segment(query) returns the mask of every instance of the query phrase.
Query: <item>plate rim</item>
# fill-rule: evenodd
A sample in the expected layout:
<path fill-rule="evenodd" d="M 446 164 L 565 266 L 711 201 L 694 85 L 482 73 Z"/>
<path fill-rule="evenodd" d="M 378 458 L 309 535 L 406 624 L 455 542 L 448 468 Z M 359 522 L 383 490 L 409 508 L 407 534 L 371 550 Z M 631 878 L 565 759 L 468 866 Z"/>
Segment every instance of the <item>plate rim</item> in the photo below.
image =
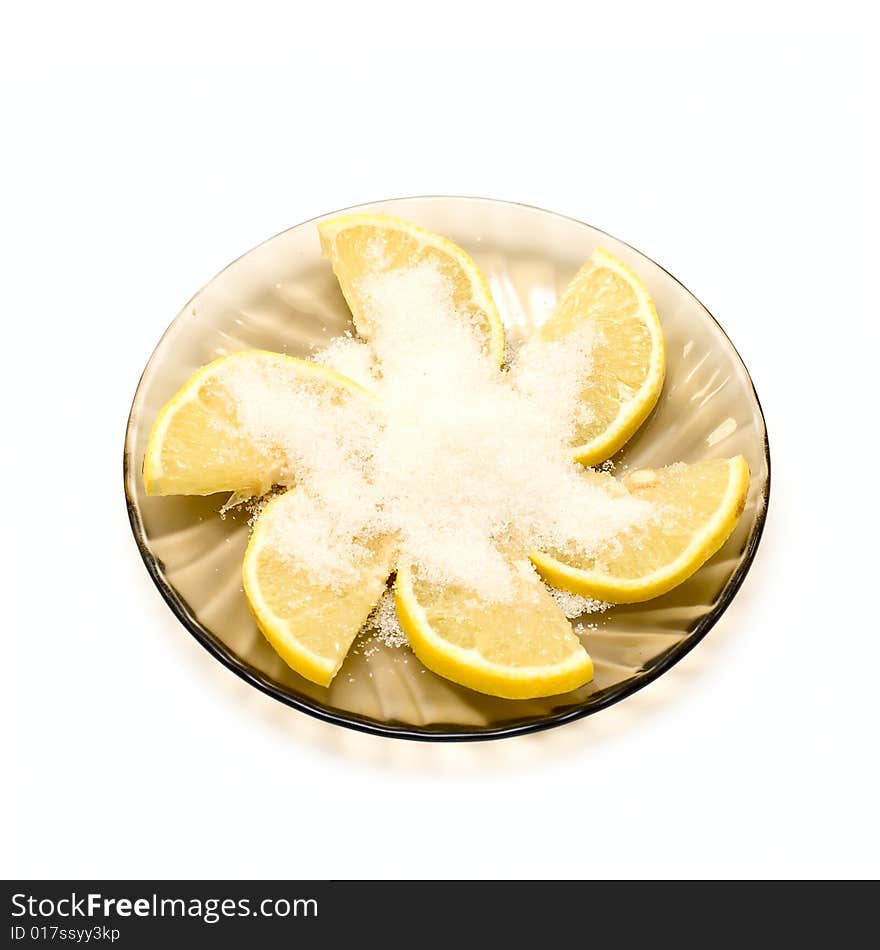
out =
<path fill-rule="evenodd" d="M 728 608 L 753 564 L 766 522 L 771 492 L 771 459 L 766 417 L 750 371 L 724 328 L 702 301 L 668 270 L 642 251 L 606 231 L 574 217 L 522 202 L 479 196 L 434 194 L 380 199 L 321 214 L 284 229 L 255 245 L 230 262 L 195 292 L 166 328 L 157 342 L 138 380 L 127 419 L 123 457 L 123 481 L 129 522 L 137 547 L 150 577 L 174 615 L 184 627 L 210 654 L 247 683 L 285 705 L 325 722 L 360 732 L 390 738 L 432 742 L 468 742 L 507 738 L 539 732 L 593 715 L 633 695 L 673 667 L 701 642 Z M 293 696 L 274 681 L 240 658 L 195 617 L 188 605 L 163 575 L 157 560 L 148 547 L 138 506 L 129 491 L 135 410 L 141 384 L 165 338 L 203 290 L 228 269 L 258 248 L 287 232 L 330 217 L 385 203 L 422 200 L 461 200 L 515 206 L 551 215 L 587 227 L 624 245 L 659 268 L 695 301 L 718 328 L 742 366 L 753 395 L 763 427 L 763 451 L 767 474 L 761 505 L 738 567 L 725 585 L 712 609 L 685 638 L 654 659 L 648 668 L 603 691 L 596 701 L 554 715 L 482 729 L 471 727 L 460 729 L 451 724 L 417 727 L 380 721 L 351 712 L 345 713 L 310 699 Z"/>

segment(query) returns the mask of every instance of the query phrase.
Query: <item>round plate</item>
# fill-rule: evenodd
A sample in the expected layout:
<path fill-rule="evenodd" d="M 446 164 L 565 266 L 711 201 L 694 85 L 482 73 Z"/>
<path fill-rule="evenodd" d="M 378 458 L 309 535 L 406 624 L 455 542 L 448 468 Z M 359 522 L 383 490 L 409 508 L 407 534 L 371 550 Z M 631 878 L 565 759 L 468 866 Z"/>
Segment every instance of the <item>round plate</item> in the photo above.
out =
<path fill-rule="evenodd" d="M 328 263 L 321 256 L 315 221 L 306 222 L 272 238 L 233 262 L 192 298 L 170 326 L 149 361 L 134 398 L 125 443 L 124 479 L 131 526 L 149 573 L 178 619 L 213 655 L 253 685 L 285 703 L 324 720 L 368 732 L 415 739 L 483 739 L 539 730 L 590 714 L 633 693 L 672 666 L 704 636 L 732 600 L 754 557 L 764 523 L 769 487 L 769 452 L 763 415 L 750 377 L 729 339 L 700 302 L 665 270 L 626 244 L 583 223 L 536 208 L 479 198 L 422 197 L 376 202 L 347 211 L 376 211 L 402 217 L 451 238 L 471 253 L 486 276 L 511 339 L 521 338 L 548 317 L 561 290 L 597 245 L 605 248 L 635 269 L 653 295 L 667 340 L 668 366 L 665 386 L 655 412 L 614 460 L 634 468 L 744 454 L 752 473 L 749 497 L 738 526 L 723 548 L 692 578 L 663 597 L 574 621 L 595 664 L 594 681 L 572 693 L 536 700 L 504 700 L 479 694 L 425 671 L 408 648 L 393 649 L 372 642 L 357 644 L 329 689 L 312 684 L 289 669 L 265 641 L 250 616 L 241 585 L 241 561 L 248 535 L 247 512 L 218 513 L 228 496 L 148 498 L 140 476 L 146 442 L 157 412 L 197 368 L 221 355 L 249 347 L 302 356 L 352 327 L 349 313 Z"/>

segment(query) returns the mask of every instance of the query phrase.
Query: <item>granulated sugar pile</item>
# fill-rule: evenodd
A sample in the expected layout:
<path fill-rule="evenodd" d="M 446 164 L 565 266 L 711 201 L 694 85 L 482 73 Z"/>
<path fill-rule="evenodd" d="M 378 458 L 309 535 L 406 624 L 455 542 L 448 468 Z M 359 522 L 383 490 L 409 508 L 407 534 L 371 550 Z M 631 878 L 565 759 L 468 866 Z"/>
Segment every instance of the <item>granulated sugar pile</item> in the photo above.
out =
<path fill-rule="evenodd" d="M 586 614 L 600 613 L 612 606 L 604 602 L 570 592 L 548 587 L 548 590 L 567 619 L 574 619 Z"/>
<path fill-rule="evenodd" d="M 340 584 L 354 578 L 373 541 L 392 535 L 399 547 L 398 562 L 414 564 L 420 576 L 437 583 L 463 585 L 488 602 L 503 602 L 512 596 L 515 566 L 531 550 L 596 550 L 650 514 L 650 505 L 633 498 L 610 477 L 587 472 L 570 459 L 570 438 L 575 420 L 589 421 L 589 408 L 580 397 L 590 373 L 593 336 L 589 327 L 552 343 L 532 341 L 519 350 L 510 371 L 500 372 L 482 351 L 479 332 L 455 306 L 453 287 L 434 264 L 427 263 L 374 276 L 359 286 L 373 331 L 370 346 L 353 338 L 336 340 L 314 359 L 355 379 L 378 396 L 337 400 L 318 388 L 299 386 L 296 392 L 268 378 L 235 377 L 230 388 L 246 436 L 280 450 L 279 483 L 298 486 L 299 502 L 275 532 L 273 543 L 299 565 Z"/>
<path fill-rule="evenodd" d="M 394 594 L 389 590 L 385 590 L 367 622 L 367 627 L 370 631 L 372 637 L 387 646 L 397 649 L 407 644 L 407 638 L 399 623 L 395 605 Z"/>

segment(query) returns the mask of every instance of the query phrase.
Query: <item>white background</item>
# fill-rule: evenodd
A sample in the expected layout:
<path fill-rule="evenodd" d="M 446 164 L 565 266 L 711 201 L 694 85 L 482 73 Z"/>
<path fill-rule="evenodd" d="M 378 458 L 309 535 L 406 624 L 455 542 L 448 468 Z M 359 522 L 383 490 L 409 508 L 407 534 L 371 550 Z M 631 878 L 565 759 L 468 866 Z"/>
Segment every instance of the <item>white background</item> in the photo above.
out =
<path fill-rule="evenodd" d="M 18 4 L 0 26 L 3 109 L 2 239 L 3 561 L 3 875 L 15 877 L 877 876 L 878 635 L 877 290 L 878 239 L 877 54 L 869 4 L 471 3 L 149 4 Z M 128 529 L 120 473 L 126 416 L 139 374 L 164 328 L 191 293 L 234 257 L 275 232 L 326 211 L 373 199 L 423 193 L 476 194 L 536 204 L 588 221 L 632 243 L 682 278 L 726 327 L 751 371 L 767 413 L 775 480 L 766 534 L 752 571 L 731 609 L 704 643 L 656 684 L 599 716 L 540 736 L 469 746 L 424 746 L 367 737 L 320 724 L 263 696 L 217 664 L 176 622 L 149 581 Z"/>

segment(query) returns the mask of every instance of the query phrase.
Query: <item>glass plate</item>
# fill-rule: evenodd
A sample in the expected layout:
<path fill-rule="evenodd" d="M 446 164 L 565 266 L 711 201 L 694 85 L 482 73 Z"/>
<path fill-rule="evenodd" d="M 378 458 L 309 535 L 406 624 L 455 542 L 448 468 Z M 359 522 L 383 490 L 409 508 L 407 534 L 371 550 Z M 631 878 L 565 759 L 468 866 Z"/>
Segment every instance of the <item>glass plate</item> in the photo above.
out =
<path fill-rule="evenodd" d="M 125 487 L 132 530 L 150 575 L 183 625 L 217 658 L 250 683 L 284 703 L 322 719 L 359 730 L 414 739 L 484 739 L 543 729 L 593 713 L 635 692 L 669 668 L 700 641 L 731 602 L 753 559 L 764 524 L 769 488 L 769 450 L 762 411 L 750 377 L 728 337 L 698 300 L 664 269 L 621 241 L 578 221 L 532 207 L 480 198 L 419 197 L 371 203 L 348 211 L 378 211 L 405 218 L 447 236 L 470 251 L 487 277 L 510 338 L 522 338 L 549 316 L 560 290 L 599 244 L 630 265 L 650 288 L 665 332 L 668 352 L 667 379 L 656 411 L 614 460 L 636 468 L 743 453 L 753 473 L 748 501 L 737 528 L 721 550 L 688 581 L 661 598 L 574 621 L 596 666 L 593 682 L 571 693 L 537 700 L 515 701 L 484 696 L 425 671 L 409 650 L 371 645 L 350 655 L 329 689 L 310 683 L 288 668 L 262 637 L 250 615 L 241 587 L 240 568 L 248 533 L 247 512 L 217 513 L 228 496 L 148 498 L 140 474 L 146 442 L 157 411 L 197 368 L 219 356 L 245 348 L 263 348 L 300 356 L 351 328 L 349 313 L 328 263 L 321 257 L 315 221 L 306 222 L 269 239 L 228 266 L 188 302 L 159 342 L 138 385 L 129 420 L 124 455 Z"/>

